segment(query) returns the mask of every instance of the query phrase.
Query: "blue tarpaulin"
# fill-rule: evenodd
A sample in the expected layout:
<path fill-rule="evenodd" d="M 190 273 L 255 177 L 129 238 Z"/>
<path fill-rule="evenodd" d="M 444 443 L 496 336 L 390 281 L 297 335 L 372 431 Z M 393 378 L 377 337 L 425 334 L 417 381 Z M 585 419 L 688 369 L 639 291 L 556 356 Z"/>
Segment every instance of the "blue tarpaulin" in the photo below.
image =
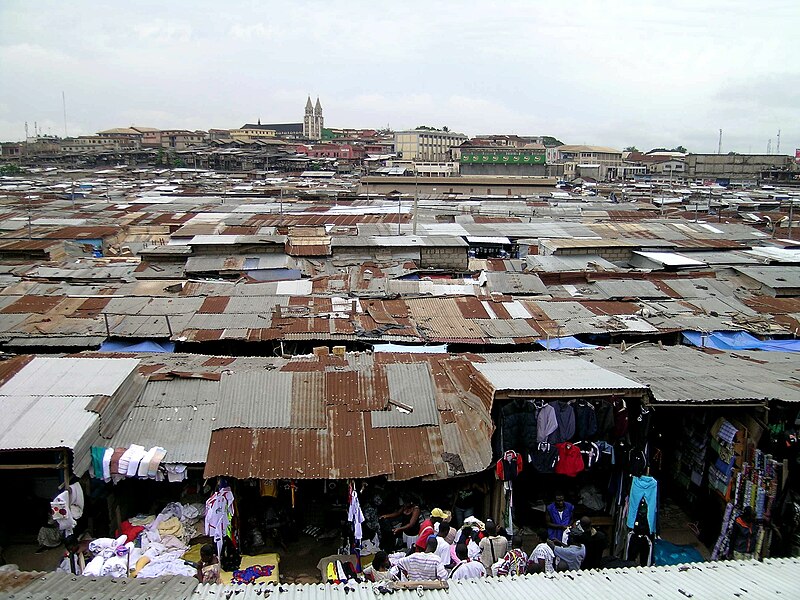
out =
<path fill-rule="evenodd" d="M 572 336 L 568 336 L 564 337 L 538 340 L 536 343 L 549 350 L 576 349 L 595 349 L 599 346 L 584 343 Z"/>
<path fill-rule="evenodd" d="M 680 545 L 674 544 L 663 539 L 656 539 L 655 544 L 654 563 L 658 566 L 671 566 L 689 563 L 704 562 L 704 558 L 697 548 L 691 545 Z"/>
<path fill-rule="evenodd" d="M 135 352 L 158 353 L 169 353 L 174 352 L 175 346 L 175 342 L 157 342 L 151 341 L 135 342 L 117 341 L 107 340 L 100 345 L 100 352 Z"/>
<path fill-rule="evenodd" d="M 778 352 L 800 352 L 800 340 L 761 340 L 745 332 L 714 332 L 704 335 L 699 332 L 688 331 L 683 333 L 684 340 L 687 344 L 699 347 L 704 347 L 722 350 L 758 350 Z"/>

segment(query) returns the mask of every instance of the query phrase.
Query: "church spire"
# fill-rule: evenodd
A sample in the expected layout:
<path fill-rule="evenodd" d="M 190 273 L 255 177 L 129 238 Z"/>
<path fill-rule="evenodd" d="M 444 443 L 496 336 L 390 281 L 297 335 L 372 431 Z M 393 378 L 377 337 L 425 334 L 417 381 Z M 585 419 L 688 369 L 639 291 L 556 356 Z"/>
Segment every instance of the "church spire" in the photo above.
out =
<path fill-rule="evenodd" d="M 311 99 L 309 94 L 307 101 L 305 109 L 306 114 L 312 114 L 314 109 Z"/>
<path fill-rule="evenodd" d="M 318 117 L 322 115 L 322 108 L 319 97 L 317 97 L 315 108 L 315 113 Z"/>

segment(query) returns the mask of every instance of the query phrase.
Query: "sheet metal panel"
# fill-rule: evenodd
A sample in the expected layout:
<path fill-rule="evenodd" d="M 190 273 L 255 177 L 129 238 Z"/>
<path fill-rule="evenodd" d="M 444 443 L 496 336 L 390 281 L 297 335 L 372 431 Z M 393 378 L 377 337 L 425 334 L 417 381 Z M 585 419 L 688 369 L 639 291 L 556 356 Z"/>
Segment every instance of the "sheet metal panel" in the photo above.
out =
<path fill-rule="evenodd" d="M 413 408 L 410 414 L 402 412 L 396 408 L 388 411 L 372 411 L 372 422 L 374 427 L 415 427 L 423 425 L 438 425 L 439 421 L 436 405 L 436 398 L 432 382 L 432 376 L 428 363 L 412 363 L 410 364 L 387 364 L 384 368 L 386 372 L 388 385 L 390 402 L 395 401 Z"/>
<path fill-rule="evenodd" d="M 37 396 L 75 396 L 112 395 L 141 362 L 137 359 L 129 358 L 60 358 L 36 357 L 0 388 L 0 396 L 18 395 Z"/>
<path fill-rule="evenodd" d="M 326 373 L 319 371 L 293 372 L 293 380 L 290 423 L 291 429 L 301 429 L 308 428 L 323 429 L 327 427 L 326 410 Z"/>
<path fill-rule="evenodd" d="M 33 580 L 29 584 L 14 592 L 13 598 L 20 600 L 50 600 L 54 598 L 120 600 L 187 600 L 194 598 L 193 593 L 198 583 L 194 577 L 168 576 L 149 579 L 119 579 L 108 577 L 86 577 L 57 572 L 51 572 Z"/>
<path fill-rule="evenodd" d="M 109 447 L 127 447 L 132 444 L 139 444 L 149 448 L 153 446 L 161 446 L 167 450 L 165 461 L 172 463 L 205 463 L 207 457 L 216 411 L 216 404 L 205 403 L 192 406 L 138 406 L 133 408 L 115 435 L 102 444 Z"/>
<path fill-rule="evenodd" d="M 237 427 L 250 428 L 286 428 L 290 427 L 293 378 L 292 372 L 272 371 L 249 371 L 228 374 L 222 378 L 220 388 L 220 397 L 214 429 Z"/>
<path fill-rule="evenodd" d="M 211 380 L 196 378 L 181 378 L 167 381 L 149 381 L 136 405 L 142 407 L 146 406 L 161 407 L 186 407 L 216 405 L 219 399 L 220 389 L 220 382 Z"/>
<path fill-rule="evenodd" d="M 645 385 L 612 372 L 580 358 L 563 358 L 558 360 L 524 361 L 513 363 L 498 362 L 476 363 L 474 366 L 490 383 L 497 390 L 521 390 L 540 391 L 557 390 L 561 391 L 574 390 L 641 390 L 646 389 Z"/>

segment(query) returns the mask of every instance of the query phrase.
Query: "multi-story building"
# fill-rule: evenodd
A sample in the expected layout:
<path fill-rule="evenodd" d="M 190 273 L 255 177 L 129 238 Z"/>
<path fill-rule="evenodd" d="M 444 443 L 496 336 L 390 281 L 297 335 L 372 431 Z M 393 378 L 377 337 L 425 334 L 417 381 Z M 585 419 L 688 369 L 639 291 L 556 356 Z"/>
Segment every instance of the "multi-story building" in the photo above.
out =
<path fill-rule="evenodd" d="M 686 175 L 691 178 L 700 179 L 712 179 L 749 180 L 754 181 L 764 179 L 790 179 L 799 171 L 793 157 L 787 155 L 763 154 L 687 154 L 686 159 Z"/>
<path fill-rule="evenodd" d="M 161 147 L 174 150 L 183 150 L 191 146 L 203 143 L 206 137 L 206 132 L 201 130 L 194 131 L 184 130 L 162 130 L 160 133 L 161 143 Z"/>
<path fill-rule="evenodd" d="M 275 139 L 277 134 L 276 130 L 265 128 L 259 124 L 259 127 L 234 129 L 228 131 L 229 138 L 236 140 L 247 142 L 260 139 Z"/>
<path fill-rule="evenodd" d="M 345 160 L 359 160 L 363 158 L 365 154 L 363 147 L 349 144 L 323 143 L 319 144 L 299 145 L 296 148 L 297 152 L 312 158 L 331 158 Z"/>
<path fill-rule="evenodd" d="M 130 150 L 140 148 L 140 139 L 123 136 L 93 135 L 95 136 L 80 136 L 73 138 L 66 138 L 60 141 L 59 147 L 62 152 L 88 152 L 115 151 Z"/>
<path fill-rule="evenodd" d="M 452 149 L 461 145 L 468 138 L 464 134 L 434 130 L 395 131 L 394 138 L 395 151 L 399 157 L 408 160 L 435 162 L 445 162 L 453 159 Z"/>
<path fill-rule="evenodd" d="M 141 141 L 141 146 L 147 148 L 156 148 L 161 146 L 161 130 L 156 128 L 133 126 L 130 128 L 142 134 Z"/>
<path fill-rule="evenodd" d="M 510 145 L 506 146 L 487 145 L 476 139 L 466 142 L 453 152 L 460 164 L 461 175 L 533 176 L 546 176 L 546 148 L 540 144 L 530 143 L 519 147 Z"/>
<path fill-rule="evenodd" d="M 613 179 L 622 176 L 622 152 L 608 147 L 581 145 L 563 145 L 556 148 L 556 162 L 564 165 L 564 178 L 573 179 L 579 177 L 589 177 L 594 179 L 605 180 Z"/>

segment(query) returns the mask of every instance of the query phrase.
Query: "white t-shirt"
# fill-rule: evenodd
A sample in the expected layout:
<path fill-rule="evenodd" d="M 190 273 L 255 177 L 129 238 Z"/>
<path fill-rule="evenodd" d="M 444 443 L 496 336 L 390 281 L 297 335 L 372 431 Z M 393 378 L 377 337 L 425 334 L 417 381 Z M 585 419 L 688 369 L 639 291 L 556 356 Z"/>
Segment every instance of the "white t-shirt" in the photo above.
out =
<path fill-rule="evenodd" d="M 540 559 L 544 559 L 545 563 L 545 573 L 550 573 L 554 572 L 554 562 L 555 554 L 548 544 L 544 543 L 539 543 L 534 549 L 529 557 L 529 561 L 538 564 Z"/>
<path fill-rule="evenodd" d="M 437 536 L 436 538 L 437 542 L 437 547 L 435 553 L 441 560 L 443 565 L 449 565 L 451 562 L 451 545 L 447 543 L 445 539 Z"/>
<path fill-rule="evenodd" d="M 485 577 L 487 573 L 485 568 L 481 562 L 476 560 L 470 560 L 459 563 L 450 573 L 449 578 L 454 580 L 472 578 Z"/>

